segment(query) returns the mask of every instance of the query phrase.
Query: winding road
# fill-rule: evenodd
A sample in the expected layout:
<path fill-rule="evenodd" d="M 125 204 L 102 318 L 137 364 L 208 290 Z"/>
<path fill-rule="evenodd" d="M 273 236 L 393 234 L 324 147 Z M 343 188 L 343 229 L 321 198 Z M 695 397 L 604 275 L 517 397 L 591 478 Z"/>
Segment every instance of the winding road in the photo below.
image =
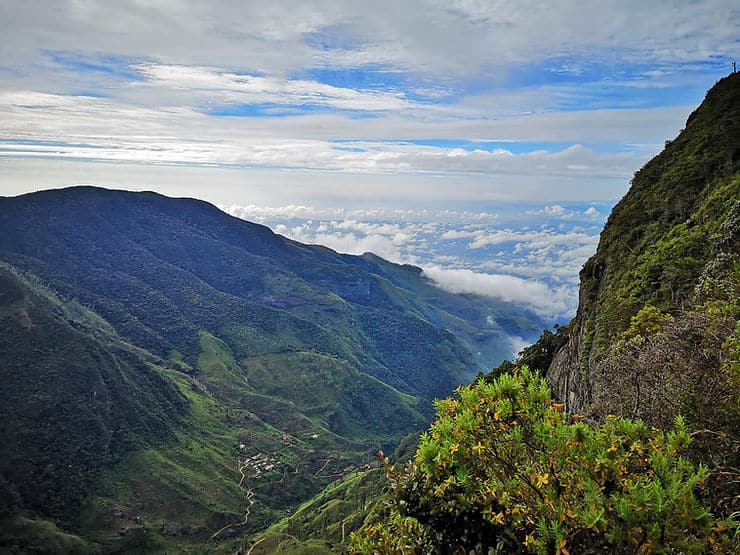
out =
<path fill-rule="evenodd" d="M 212 540 L 214 539 L 223 532 L 228 529 L 239 526 L 243 526 L 247 524 L 251 509 L 254 503 L 254 491 L 251 489 L 247 489 L 246 493 L 246 497 L 249 504 L 248 505 L 243 521 L 225 526 L 213 534 L 211 538 Z M 238 463 L 238 470 L 241 474 L 241 478 L 238 485 L 242 487 L 246 477 L 244 470 L 248 467 L 249 463 L 247 459 Z"/>

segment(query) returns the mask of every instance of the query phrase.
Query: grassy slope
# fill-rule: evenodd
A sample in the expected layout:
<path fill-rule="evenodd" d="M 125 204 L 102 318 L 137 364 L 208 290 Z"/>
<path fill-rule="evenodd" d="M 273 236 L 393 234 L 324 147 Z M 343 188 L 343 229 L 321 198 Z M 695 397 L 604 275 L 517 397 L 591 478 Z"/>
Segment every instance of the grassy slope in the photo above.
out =
<path fill-rule="evenodd" d="M 187 404 L 175 388 L 149 367 L 137 349 L 111 335 L 111 329 L 78 305 L 62 303 L 43 287 L 19 276 L 6 265 L 0 271 L 0 349 L 3 396 L 0 412 L 2 442 L 0 462 L 3 477 L 11 482 L 21 504 L 63 518 L 77 504 L 89 485 L 89 476 L 128 449 L 167 439 L 183 416 Z"/>
<path fill-rule="evenodd" d="M 393 444 L 410 427 L 420 428 L 426 420 L 418 410 L 419 400 L 401 393 L 337 359 L 311 352 L 264 355 L 241 363 L 250 371 L 243 371 L 226 344 L 208 332 L 200 332 L 200 354 L 193 369 L 176 354 L 167 362 L 122 341 L 104 320 L 75 303 L 64 303 L 32 279 L 22 278 L 6 266 L 0 296 L 6 340 L 20 341 L 13 333 L 29 333 L 23 326 L 43 327 L 54 349 L 64 352 L 51 363 L 39 364 L 39 357 L 25 357 L 24 364 L 37 364 L 39 380 L 58 375 L 55 364 L 80 372 L 86 371 L 84 345 L 105 351 L 115 348 L 133 360 L 139 373 L 150 374 L 148 385 L 155 384 L 154 390 L 137 391 L 136 396 L 145 400 L 163 389 L 179 400 L 179 419 L 172 419 L 168 435 L 149 442 L 147 436 L 136 436 L 105 459 L 92 463 L 80 458 L 80 442 L 70 435 L 69 424 L 90 435 L 81 414 L 73 414 L 48 432 L 72 447 L 68 455 L 55 443 L 39 444 L 28 462 L 38 466 L 53 458 L 76 471 L 65 477 L 56 470 L 49 476 L 63 485 L 84 479 L 84 489 L 74 491 L 70 503 L 79 503 L 85 497 L 81 513 L 62 504 L 65 527 L 76 530 L 85 538 L 69 539 L 50 522 L 18 520 L 7 521 L 6 544 L 53 549 L 55 544 L 75 546 L 68 549 L 113 552 L 154 551 L 228 552 L 246 540 L 228 538 L 248 536 L 290 513 L 294 507 L 326 486 L 370 462 L 369 452 L 381 445 Z M 18 465 L 19 457 L 29 454 L 7 440 L 2 478 L 23 489 L 46 487 L 27 479 L 40 471 Z M 58 395 L 66 381 L 50 383 L 65 406 L 83 406 L 90 382 L 84 377 L 70 396 Z M 48 518 L 57 519 L 57 513 L 48 511 L 47 497 L 34 504 L 21 497 L 12 513 L 22 506 Z M 155 408 L 136 407 L 145 425 L 167 420 Z M 20 430 L 29 431 L 35 423 L 31 415 L 21 423 L 11 404 L 3 409 Z M 248 507 L 251 513 L 246 526 L 231 527 L 212 541 L 212 535 L 224 526 L 241 522 Z M 238 467 L 247 457 L 256 459 L 246 470 L 247 479 L 240 487 Z M 21 400 L 25 394 L 13 388 L 14 373 L 10 372 L 5 387 Z M 381 418 L 376 406 L 385 406 L 396 412 Z M 3 360 L 9 371 L 13 351 L 9 347 Z M 138 420 L 130 414 L 118 417 L 132 425 Z M 255 502 L 251 509 L 246 491 L 253 490 Z M 73 317 L 80 331 L 74 329 L 66 320 Z M 72 343 L 84 346 L 70 353 Z M 95 444 L 93 452 L 99 456 L 101 448 Z M 105 342 L 101 344 L 90 338 L 95 335 Z"/>
<path fill-rule="evenodd" d="M 155 359 L 119 339 L 105 322 L 76 303 L 63 303 L 34 279 L 18 275 L 12 268 L 3 265 L 0 269 L 0 364 L 3 403 L 0 408 L 0 481 L 3 491 L 0 518 L 20 514 L 50 518 L 66 529 L 78 530 L 79 506 L 95 487 L 95 483 L 104 469 L 124 458 L 127 451 L 172 441 L 176 429 L 184 422 L 188 403 L 175 387 L 146 361 Z M 57 527 L 32 520 L 15 519 L 2 524 L 6 531 L 0 545 L 11 546 L 15 544 L 10 532 L 29 535 L 25 540 L 47 538 L 50 546 L 55 542 L 70 543 L 63 537 L 57 537 Z"/>
<path fill-rule="evenodd" d="M 328 486 L 321 492 L 301 505 L 297 510 L 274 524 L 267 530 L 253 539 L 253 554 L 281 553 L 291 554 L 314 553 L 334 553 L 341 552 L 349 537 L 350 533 L 358 529 L 380 509 L 382 494 L 386 479 L 382 468 L 374 465 L 369 469 L 357 469 L 336 482 Z M 413 433 L 404 438 L 390 457 L 397 465 L 413 458 L 419 437 L 419 433 Z"/>
<path fill-rule="evenodd" d="M 177 431 L 175 442 L 127 454 L 123 461 L 105 473 L 99 484 L 98 494 L 91 498 L 83 515 L 82 525 L 90 538 L 114 549 L 130 550 L 141 544 L 149 550 L 228 551 L 247 541 L 246 537 L 291 512 L 297 504 L 332 482 L 350 473 L 349 468 L 367 464 L 369 450 L 381 440 L 390 441 L 389 437 L 369 438 L 360 433 L 357 422 L 349 432 L 352 442 L 330 430 L 325 421 L 327 413 L 304 414 L 298 400 L 310 398 L 312 391 L 298 386 L 293 401 L 286 401 L 285 391 L 276 391 L 281 397 L 250 393 L 255 376 L 240 373 L 239 367 L 223 342 L 204 332 L 201 336 L 202 353 L 198 358 L 197 379 L 171 369 L 159 368 L 160 372 L 179 387 L 191 405 L 187 427 Z M 226 525 L 241 522 L 248 507 L 250 514 L 247 525 L 227 529 L 213 541 L 212 534 Z M 240 488 L 238 468 L 246 458 L 255 458 L 255 463 L 246 468 L 246 479 Z M 340 378 L 351 383 L 360 373 L 339 365 Z M 373 379 L 366 376 L 382 393 L 401 396 Z M 249 489 L 255 493 L 255 503 L 250 507 L 246 493 Z M 330 391 L 323 396 L 330 405 L 337 403 Z M 414 421 L 413 415 L 399 414 L 400 422 Z M 306 353 L 295 356 L 308 357 L 315 365 L 315 354 Z M 310 376 L 305 384 L 314 383 L 322 377 Z"/>

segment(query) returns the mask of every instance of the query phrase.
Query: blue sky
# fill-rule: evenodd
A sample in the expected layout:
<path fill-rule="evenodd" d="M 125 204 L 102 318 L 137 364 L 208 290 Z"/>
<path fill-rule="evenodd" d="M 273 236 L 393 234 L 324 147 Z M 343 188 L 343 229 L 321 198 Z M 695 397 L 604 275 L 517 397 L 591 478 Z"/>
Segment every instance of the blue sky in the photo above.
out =
<path fill-rule="evenodd" d="M 248 2 L 226 0 L 206 2 L 140 0 L 31 2 L 6 0 L 0 10 L 0 196 L 83 183 L 207 199 L 246 217 L 257 217 L 286 234 L 353 252 L 370 244 L 392 258 L 426 265 L 543 282 L 549 288 L 573 287 L 578 267 L 593 248 L 607 211 L 628 188 L 630 176 L 683 127 L 686 117 L 740 54 L 740 5 L 727 0 L 652 2 L 632 0 L 598 2 L 461 0 Z M 377 210 L 384 215 L 383 225 L 400 224 L 394 217 L 404 210 L 419 220 L 395 237 L 378 232 Z M 263 217 L 291 206 L 303 206 L 305 214 L 333 213 L 332 217 Z M 445 221 L 449 213 L 498 214 L 497 220 Z M 369 218 L 364 227 L 347 218 L 349 213 Z M 585 212 L 598 205 L 599 217 Z M 513 241 L 498 242 L 508 232 Z"/>

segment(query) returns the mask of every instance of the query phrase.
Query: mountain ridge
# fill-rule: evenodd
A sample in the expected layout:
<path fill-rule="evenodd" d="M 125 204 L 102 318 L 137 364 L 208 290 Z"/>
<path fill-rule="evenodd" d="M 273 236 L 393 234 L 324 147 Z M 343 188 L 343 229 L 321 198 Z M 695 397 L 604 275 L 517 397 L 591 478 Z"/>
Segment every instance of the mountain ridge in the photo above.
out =
<path fill-rule="evenodd" d="M 94 263 L 84 259 L 89 253 L 71 252 L 68 246 L 58 241 L 52 269 L 36 255 L 49 247 L 42 244 L 28 246 L 23 252 L 14 251 L 10 232 L 0 244 L 0 250 L 9 261 L 51 280 L 64 271 L 65 277 L 56 288 L 65 294 L 70 281 L 81 281 L 87 296 L 83 301 L 124 329 L 123 333 L 139 344 L 162 354 L 165 349 L 184 351 L 184 341 L 172 340 L 179 334 L 187 335 L 189 346 L 195 343 L 197 330 L 186 314 L 181 314 L 181 330 L 167 330 L 168 322 L 149 313 L 145 318 L 132 295 L 125 299 L 132 319 L 116 313 L 122 306 L 110 306 L 100 291 L 91 287 L 92 279 L 78 270 L 89 263 L 94 271 L 125 271 L 140 283 L 124 283 L 134 291 L 152 295 L 150 302 L 165 315 L 175 302 L 179 311 L 193 308 L 186 297 L 193 290 L 211 304 L 232 303 L 243 312 L 256 311 L 272 315 L 275 308 L 296 316 L 295 304 L 306 300 L 306 284 L 321 289 L 328 282 L 344 300 L 361 307 L 368 321 L 375 309 L 387 310 L 400 300 L 388 297 L 381 280 L 363 278 L 367 271 L 397 284 L 405 277 L 420 278 L 417 271 L 408 268 L 408 276 L 401 276 L 403 269 L 377 258 L 340 255 L 329 249 L 304 245 L 281 238 L 265 227 L 229 217 L 206 203 L 182 198 L 172 202 L 155 193 L 121 193 L 98 188 L 84 187 L 57 190 L 34 197 L 26 196 L 0 200 L 5 212 L 14 216 L 4 229 L 16 229 L 16 238 L 26 230 L 23 221 L 27 210 L 48 210 L 52 221 L 35 234 L 46 237 L 64 235 L 66 242 L 85 245 L 97 258 Z M 184 224 L 185 228 L 173 230 L 162 244 L 162 236 L 153 244 L 143 223 L 127 244 L 115 243 L 103 250 L 88 235 L 111 233 L 125 224 L 126 208 L 118 206 L 124 199 L 135 199 L 164 226 Z M 155 266 L 168 265 L 168 279 L 180 289 L 178 298 L 162 298 L 161 291 L 147 286 L 158 278 Z M 281 276 L 295 274 L 303 283 L 288 278 L 285 285 L 277 284 L 283 297 L 275 299 L 259 281 L 269 274 Z M 56 210 L 64 211 L 66 205 L 75 203 L 75 198 L 81 198 L 76 208 L 88 211 L 82 222 L 65 220 Z M 219 272 L 213 272 L 214 261 L 209 252 L 222 247 Z M 127 267 L 125 257 L 138 257 L 145 267 Z M 295 284 L 305 290 L 303 298 L 285 289 Z M 103 275 L 110 288 L 120 286 L 119 281 Z M 42 201 L 59 198 L 60 205 L 49 207 Z M 449 296 L 435 288 L 434 296 L 441 299 Z M 476 370 L 490 366 L 490 360 L 476 366 Z M 473 365 L 468 363 L 467 376 L 474 374 Z M 239 233 L 250 237 L 246 247 Z M 520 331 L 515 322 L 510 322 L 511 330 Z M 116 246 L 127 251 L 112 254 Z M 103 198 L 102 204 L 94 204 L 95 197 Z M 208 315 L 196 314 L 202 321 Z M 440 388 L 438 395 L 450 390 Z M 207 225 L 216 229 L 206 231 Z"/>
<path fill-rule="evenodd" d="M 721 80 L 708 92 L 704 101 L 688 118 L 686 126 L 674 140 L 666 142 L 665 149 L 635 174 L 630 190 L 614 208 L 603 230 L 597 251 L 582 268 L 577 315 L 571 323 L 569 341 L 556 355 L 547 373 L 556 394 L 568 404 L 569 410 L 586 412 L 592 396 L 588 375 L 594 373 L 601 359 L 642 308 L 649 305 L 673 314 L 687 306 L 700 303 L 701 292 L 694 289 L 703 277 L 719 279 L 722 272 L 733 274 L 732 261 L 737 260 L 738 216 L 740 205 L 740 74 L 731 74 Z"/>
<path fill-rule="evenodd" d="M 90 187 L 77 187 L 0 199 L 0 257 L 11 279 L 0 283 L 0 297 L 17 298 L 15 279 L 28 295 L 48 298 L 56 313 L 69 314 L 41 330 L 67 348 L 62 331 L 69 327 L 106 349 L 125 348 L 143 373 L 154 375 L 163 384 L 141 394 L 142 400 L 162 387 L 181 401 L 166 436 L 138 440 L 98 465 L 77 465 L 89 480 L 76 498 L 81 504 L 67 504 L 65 522 L 41 503 L 19 502 L 9 515 L 28 520 L 5 521 L 15 537 L 0 539 L 0 545 L 21 546 L 36 534 L 64 543 L 71 530 L 92 550 L 162 550 L 232 552 L 248 538 L 289 514 L 328 485 L 361 468 L 371 469 L 377 448 L 389 449 L 430 420 L 433 397 L 445 395 L 508 350 L 508 333 L 531 334 L 541 323 L 533 313 L 498 300 L 449 293 L 433 285 L 417 268 L 393 264 L 373 255 L 342 255 L 324 247 L 303 245 L 277 235 L 265 227 L 230 217 L 206 202 Z M 12 357 L 25 356 L 29 380 L 45 380 L 70 363 L 91 374 L 96 368 L 84 354 L 46 364 L 32 348 L 22 354 L 9 345 L 0 355 L 3 378 L 13 375 Z M 72 453 L 80 444 L 68 428 L 76 423 L 91 437 L 105 437 L 79 419 L 47 422 L 58 438 L 67 438 Z M 5 379 L 8 410 L 20 410 L 29 393 Z M 94 393 L 84 387 L 71 393 L 67 403 L 83 408 Z M 41 444 L 29 460 L 54 458 L 54 446 Z M 24 474 L 2 473 L 11 488 L 26 487 Z M 1 324 L 16 334 L 22 323 L 12 310 Z M 27 453 L 23 445 L 15 443 L 7 460 L 22 460 Z M 138 414 L 145 419 L 157 413 L 142 406 Z"/>

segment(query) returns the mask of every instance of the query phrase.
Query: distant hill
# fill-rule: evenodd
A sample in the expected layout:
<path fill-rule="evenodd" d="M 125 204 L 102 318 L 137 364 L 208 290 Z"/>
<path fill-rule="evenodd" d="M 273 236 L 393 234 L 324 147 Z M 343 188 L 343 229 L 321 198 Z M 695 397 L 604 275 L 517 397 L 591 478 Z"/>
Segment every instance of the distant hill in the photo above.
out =
<path fill-rule="evenodd" d="M 286 516 L 328 484 L 375 464 L 372 455 L 379 447 L 390 448 L 429 421 L 432 398 L 444 395 L 509 354 L 510 334 L 531 338 L 543 324 L 533 313 L 502 301 L 446 292 L 432 285 L 417 267 L 392 264 L 373 255 L 350 256 L 288 240 L 262 226 L 238 220 L 201 201 L 86 187 L 77 187 L 0 199 L 0 300 L 3 349 L 0 353 L 4 426 L 0 428 L 3 453 L 1 488 L 8 494 L 0 546 L 54 551 L 50 545 L 72 545 L 71 550 L 169 551 L 208 544 L 208 551 L 232 552 L 251 535 Z"/>

